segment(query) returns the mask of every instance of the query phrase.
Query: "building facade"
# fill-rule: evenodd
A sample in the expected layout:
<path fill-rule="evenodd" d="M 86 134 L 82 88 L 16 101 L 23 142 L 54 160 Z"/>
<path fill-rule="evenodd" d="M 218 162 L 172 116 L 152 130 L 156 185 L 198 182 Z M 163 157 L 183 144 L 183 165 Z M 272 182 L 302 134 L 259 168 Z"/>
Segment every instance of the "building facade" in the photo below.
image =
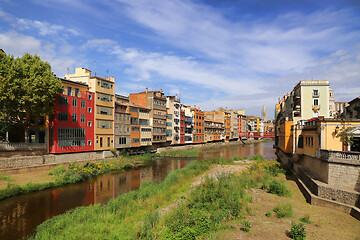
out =
<path fill-rule="evenodd" d="M 130 148 L 131 145 L 130 134 L 131 125 L 129 109 L 129 98 L 125 96 L 117 95 L 115 95 L 115 118 L 114 139 L 114 148 L 118 149 L 129 148 Z"/>
<path fill-rule="evenodd" d="M 55 107 L 54 114 L 51 118 L 49 124 L 49 153 L 64 153 L 88 151 L 94 151 L 94 112 L 92 111 L 94 108 L 94 93 L 89 92 L 89 85 L 64 79 L 61 80 L 64 86 L 64 92 L 56 96 L 55 101 Z"/>
<path fill-rule="evenodd" d="M 130 101 L 131 102 L 142 107 L 147 108 L 151 110 L 150 115 L 150 123 L 153 128 L 152 137 L 152 143 L 157 144 L 166 143 L 166 123 L 167 115 L 166 102 L 166 98 L 162 90 L 158 91 L 149 91 L 146 87 L 146 91 L 138 93 L 133 93 L 129 95 Z"/>
<path fill-rule="evenodd" d="M 87 84 L 89 87 L 89 91 L 95 94 L 95 105 L 93 110 L 95 115 L 94 130 L 94 150 L 109 150 L 114 147 L 114 118 L 115 98 L 114 100 L 115 92 L 115 78 L 111 76 L 101 75 L 103 74 L 96 73 L 84 68 L 76 68 L 74 74 L 66 74 L 66 79 L 73 81 Z"/>

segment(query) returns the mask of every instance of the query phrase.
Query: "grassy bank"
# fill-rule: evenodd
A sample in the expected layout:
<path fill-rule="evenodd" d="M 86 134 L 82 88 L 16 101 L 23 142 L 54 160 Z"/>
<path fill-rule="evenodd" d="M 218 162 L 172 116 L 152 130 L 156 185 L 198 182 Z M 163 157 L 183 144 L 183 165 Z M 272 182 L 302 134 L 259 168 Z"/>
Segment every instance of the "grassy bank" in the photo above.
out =
<path fill-rule="evenodd" d="M 78 163 L 72 163 L 67 166 L 61 165 L 55 167 L 47 173 L 53 181 L 41 182 L 36 182 L 36 176 L 32 177 L 34 182 L 29 182 L 23 185 L 15 184 L 14 178 L 1 174 L 0 177 L 0 181 L 6 181 L 7 183 L 6 187 L 0 190 L 0 200 L 11 196 L 42 190 L 67 184 L 69 184 L 87 180 L 95 176 L 101 175 L 113 171 L 124 169 L 129 169 L 134 167 L 151 163 L 155 161 L 155 155 L 147 153 L 147 154 L 136 156 L 129 156 L 109 159 L 96 162 L 88 162 L 80 164 Z"/>
<path fill-rule="evenodd" d="M 176 157 L 191 158 L 195 158 L 199 156 L 199 151 L 195 149 L 179 149 L 177 150 L 172 150 L 166 151 L 159 153 L 157 153 L 157 156 L 164 157 Z"/>
<path fill-rule="evenodd" d="M 247 239 L 302 239 L 307 236 L 311 239 L 356 239 L 356 234 L 360 233 L 360 223 L 346 214 L 326 208 L 308 205 L 290 176 L 286 176 L 278 163 L 274 161 L 263 161 L 260 156 L 254 156 L 251 164 L 242 168 L 243 170 L 230 174 L 210 174 L 214 167 L 208 170 L 213 163 L 221 164 L 220 168 L 229 167 L 237 159 L 227 160 L 219 158 L 191 163 L 184 168 L 171 172 L 163 183 L 157 185 L 151 182 L 141 185 L 140 189 L 120 196 L 112 200 L 105 206 L 97 205 L 77 208 L 66 213 L 55 217 L 38 226 L 37 233 L 32 239 L 48 239 L 52 238 L 61 239 L 232 239 L 236 238 Z M 193 185 L 199 178 L 203 179 L 199 185 Z"/>
<path fill-rule="evenodd" d="M 206 178 L 204 182 L 192 191 L 188 191 L 194 177 L 203 174 L 212 163 L 223 164 L 230 164 L 234 160 L 216 159 L 193 162 L 184 168 L 171 172 L 161 184 L 157 185 L 151 182 L 143 184 L 139 190 L 130 192 L 110 201 L 106 206 L 98 205 L 78 208 L 53 218 L 38 226 L 36 235 L 33 239 L 48 239 L 52 237 L 59 239 L 105 239 L 186 239 L 205 238 L 221 229 L 228 228 L 227 223 L 233 220 L 239 221 L 245 218 L 249 210 L 249 204 L 252 198 L 244 190 L 255 187 L 268 188 L 275 175 L 279 173 L 279 166 L 277 162 L 258 161 L 248 170 L 230 176 L 220 175 L 215 178 Z M 158 211 L 165 208 L 175 200 L 176 206 L 163 214 Z"/>

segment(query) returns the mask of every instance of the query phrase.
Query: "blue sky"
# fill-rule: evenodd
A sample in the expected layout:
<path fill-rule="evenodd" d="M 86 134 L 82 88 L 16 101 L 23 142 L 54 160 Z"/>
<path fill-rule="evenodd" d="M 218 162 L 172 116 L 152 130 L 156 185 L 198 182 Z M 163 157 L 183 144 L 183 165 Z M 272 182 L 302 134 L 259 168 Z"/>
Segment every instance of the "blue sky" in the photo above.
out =
<path fill-rule="evenodd" d="M 0 5 L 0 46 L 6 53 L 21 56 L 25 53 L 37 54 L 44 60 L 49 62 L 57 76 L 63 77 L 68 71 L 73 74 L 75 67 L 84 67 L 97 72 L 114 76 L 116 80 L 116 93 L 126 95 L 132 92 L 142 91 L 147 87 L 152 90 L 163 89 L 166 95 L 181 94 L 181 101 L 188 105 L 196 105 L 205 110 L 215 109 L 220 106 L 237 109 L 244 109 L 247 115 L 261 115 L 262 106 L 266 105 L 269 117 L 273 118 L 274 106 L 278 99 L 291 90 L 301 80 L 328 80 L 335 92 L 335 101 L 348 101 L 360 95 L 360 2 L 356 0 L 321 1 L 253 0 L 242 1 L 228 0 L 198 0 L 194 1 L 182 0 L 88 0 L 33 0 L 23 1 L 1 0 Z"/>

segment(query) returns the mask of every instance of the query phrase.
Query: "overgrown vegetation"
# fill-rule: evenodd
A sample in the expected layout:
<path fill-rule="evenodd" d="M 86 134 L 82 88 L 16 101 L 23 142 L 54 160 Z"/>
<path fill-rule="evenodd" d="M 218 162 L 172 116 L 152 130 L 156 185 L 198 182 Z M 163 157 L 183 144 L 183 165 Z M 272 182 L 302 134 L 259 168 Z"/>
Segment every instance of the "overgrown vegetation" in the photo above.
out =
<path fill-rule="evenodd" d="M 281 180 L 273 179 L 275 180 L 272 180 L 269 186 L 268 192 L 274 194 L 275 194 L 282 197 L 283 196 L 291 196 L 290 192 L 287 187 L 285 183 L 285 181 Z"/>
<path fill-rule="evenodd" d="M 155 161 L 155 155 L 153 154 L 148 153 L 138 156 L 112 159 L 108 160 L 104 160 L 97 162 L 88 162 L 84 164 L 74 163 L 69 164 L 67 168 L 62 165 L 56 167 L 49 172 L 50 175 L 54 176 L 55 180 L 56 181 L 44 183 L 29 183 L 23 186 L 15 185 L 9 182 L 6 188 L 0 190 L 0 199 L 3 199 L 12 196 L 45 189 L 60 186 L 66 184 L 70 184 L 90 179 L 92 177 L 108 173 L 108 172 L 117 170 L 133 168 L 134 166 L 138 166 L 144 164 L 149 164 Z"/>
<path fill-rule="evenodd" d="M 195 149 L 177 149 L 179 150 L 174 150 L 166 151 L 159 153 L 157 153 L 158 156 L 165 157 L 175 157 L 192 158 L 197 158 L 199 155 L 199 151 Z"/>
<path fill-rule="evenodd" d="M 33 239 L 47 239 L 56 235 L 56 239 L 80 238 L 93 239 L 96 233 L 96 238 L 125 239 L 201 239 L 210 237 L 212 233 L 229 228 L 232 222 L 243 222 L 242 229 L 249 232 L 252 224 L 245 219 L 250 210 L 249 204 L 252 200 L 251 196 L 246 193 L 245 189 L 268 187 L 276 175 L 282 171 L 279 164 L 274 161 L 265 161 L 258 155 L 251 168 L 238 173 L 229 175 L 218 175 L 212 178 L 206 177 L 203 182 L 192 191 L 188 192 L 192 177 L 199 175 L 205 172 L 212 163 L 225 164 L 233 163 L 234 159 L 229 160 L 218 158 L 192 162 L 184 168 L 171 172 L 163 182 L 157 185 L 152 182 L 143 183 L 139 190 L 130 192 L 110 201 L 106 206 L 98 205 L 78 208 L 49 220 L 38 226 L 36 235 Z M 175 204 L 166 211 L 161 210 L 176 199 Z"/>

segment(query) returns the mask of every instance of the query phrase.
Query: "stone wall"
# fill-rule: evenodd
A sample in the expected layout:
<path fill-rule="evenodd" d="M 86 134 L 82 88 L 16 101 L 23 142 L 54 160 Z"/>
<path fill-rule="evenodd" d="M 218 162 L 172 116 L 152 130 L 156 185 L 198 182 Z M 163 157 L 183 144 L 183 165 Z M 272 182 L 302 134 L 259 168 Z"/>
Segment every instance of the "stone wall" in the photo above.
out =
<path fill-rule="evenodd" d="M 65 154 L 51 155 L 33 156 L 29 156 L 9 158 L 0 159 L 0 169 L 9 169 L 29 167 L 43 166 L 50 165 L 81 161 L 92 160 L 98 160 L 106 158 L 113 157 L 113 154 L 109 151 L 98 151 L 96 152 L 89 152 L 73 153 Z"/>
<path fill-rule="evenodd" d="M 343 164 L 337 163 L 329 163 L 329 185 L 337 186 L 342 188 L 353 189 L 359 191 L 360 191 L 360 166 L 358 165 Z"/>
<path fill-rule="evenodd" d="M 329 178 L 329 163 L 322 160 L 313 156 L 302 154 L 303 155 L 299 155 L 298 159 L 300 159 L 298 161 L 301 165 L 306 167 L 307 168 L 312 172 L 320 179 L 317 179 L 326 183 L 329 183 L 330 179 Z"/>

